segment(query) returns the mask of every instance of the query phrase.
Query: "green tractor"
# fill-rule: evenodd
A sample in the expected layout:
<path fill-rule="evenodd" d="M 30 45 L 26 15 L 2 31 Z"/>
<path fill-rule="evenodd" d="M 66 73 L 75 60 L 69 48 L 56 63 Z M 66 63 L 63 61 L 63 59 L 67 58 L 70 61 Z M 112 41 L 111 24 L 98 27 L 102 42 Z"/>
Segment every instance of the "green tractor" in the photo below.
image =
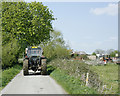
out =
<path fill-rule="evenodd" d="M 46 75 L 47 74 L 47 70 L 46 59 L 42 54 L 43 54 L 43 51 L 41 47 L 40 47 L 32 46 L 34 47 L 29 47 L 25 49 L 25 56 L 23 60 L 23 73 L 24 75 L 28 75 L 29 74 L 29 70 L 33 70 L 34 72 L 39 71 L 40 71 L 41 75 Z"/>

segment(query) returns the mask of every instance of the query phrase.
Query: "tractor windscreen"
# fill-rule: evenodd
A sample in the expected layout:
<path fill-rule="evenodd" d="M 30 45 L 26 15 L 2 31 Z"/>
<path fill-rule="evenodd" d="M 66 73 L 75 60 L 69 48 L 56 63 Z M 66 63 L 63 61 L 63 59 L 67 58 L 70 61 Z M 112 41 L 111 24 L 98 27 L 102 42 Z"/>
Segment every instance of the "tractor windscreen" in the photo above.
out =
<path fill-rule="evenodd" d="M 41 56 L 42 54 L 42 49 L 40 48 L 32 48 L 28 49 L 27 55 L 30 56 Z"/>

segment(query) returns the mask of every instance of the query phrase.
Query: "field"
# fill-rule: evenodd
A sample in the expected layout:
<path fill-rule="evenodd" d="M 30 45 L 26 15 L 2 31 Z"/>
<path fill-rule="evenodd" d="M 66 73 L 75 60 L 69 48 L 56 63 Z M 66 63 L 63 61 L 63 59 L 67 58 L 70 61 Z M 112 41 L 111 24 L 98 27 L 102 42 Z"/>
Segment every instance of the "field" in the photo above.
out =
<path fill-rule="evenodd" d="M 100 80 L 101 80 L 108 86 L 105 86 L 112 89 L 110 90 L 106 90 L 106 93 L 109 93 L 107 94 L 112 93 L 110 94 L 114 93 L 118 93 L 118 65 L 114 64 L 109 64 L 111 63 L 107 64 L 106 66 L 90 66 L 92 70 L 96 71 L 95 72 L 99 74 L 100 78 Z"/>

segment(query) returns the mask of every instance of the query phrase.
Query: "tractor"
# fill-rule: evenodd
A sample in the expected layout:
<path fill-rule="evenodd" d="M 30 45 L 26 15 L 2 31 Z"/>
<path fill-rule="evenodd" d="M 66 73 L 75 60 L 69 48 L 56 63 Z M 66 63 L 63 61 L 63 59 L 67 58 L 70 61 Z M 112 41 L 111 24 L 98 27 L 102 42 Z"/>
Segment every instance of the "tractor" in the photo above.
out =
<path fill-rule="evenodd" d="M 25 49 L 25 53 L 23 61 L 23 73 L 24 75 L 28 75 L 29 74 L 29 70 L 33 70 L 34 72 L 39 71 L 40 71 L 41 75 L 46 75 L 47 73 L 46 58 L 42 55 L 43 53 L 43 51 L 41 47 L 31 46 L 32 47 L 28 47 Z"/>

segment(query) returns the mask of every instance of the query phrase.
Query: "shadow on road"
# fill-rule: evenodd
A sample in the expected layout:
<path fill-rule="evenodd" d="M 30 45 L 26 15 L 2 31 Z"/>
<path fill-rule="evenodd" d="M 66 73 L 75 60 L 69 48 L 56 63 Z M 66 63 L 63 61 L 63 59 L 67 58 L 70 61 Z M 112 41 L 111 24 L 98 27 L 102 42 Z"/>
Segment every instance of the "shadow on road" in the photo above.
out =
<path fill-rule="evenodd" d="M 43 76 L 48 76 L 56 69 L 54 67 L 50 66 L 48 66 L 47 73 L 46 75 L 42 75 Z M 27 76 L 31 76 L 35 75 L 33 76 L 37 75 L 37 76 L 41 75 L 41 72 L 39 71 L 40 72 L 35 72 L 31 70 L 30 70 L 28 75 L 24 75 Z"/>
<path fill-rule="evenodd" d="M 30 71 L 28 75 L 23 75 L 26 76 L 40 76 L 41 74 L 41 72 L 35 72 L 30 70 L 31 72 Z M 48 74 L 44 75 L 41 76 L 48 76 Z"/>

